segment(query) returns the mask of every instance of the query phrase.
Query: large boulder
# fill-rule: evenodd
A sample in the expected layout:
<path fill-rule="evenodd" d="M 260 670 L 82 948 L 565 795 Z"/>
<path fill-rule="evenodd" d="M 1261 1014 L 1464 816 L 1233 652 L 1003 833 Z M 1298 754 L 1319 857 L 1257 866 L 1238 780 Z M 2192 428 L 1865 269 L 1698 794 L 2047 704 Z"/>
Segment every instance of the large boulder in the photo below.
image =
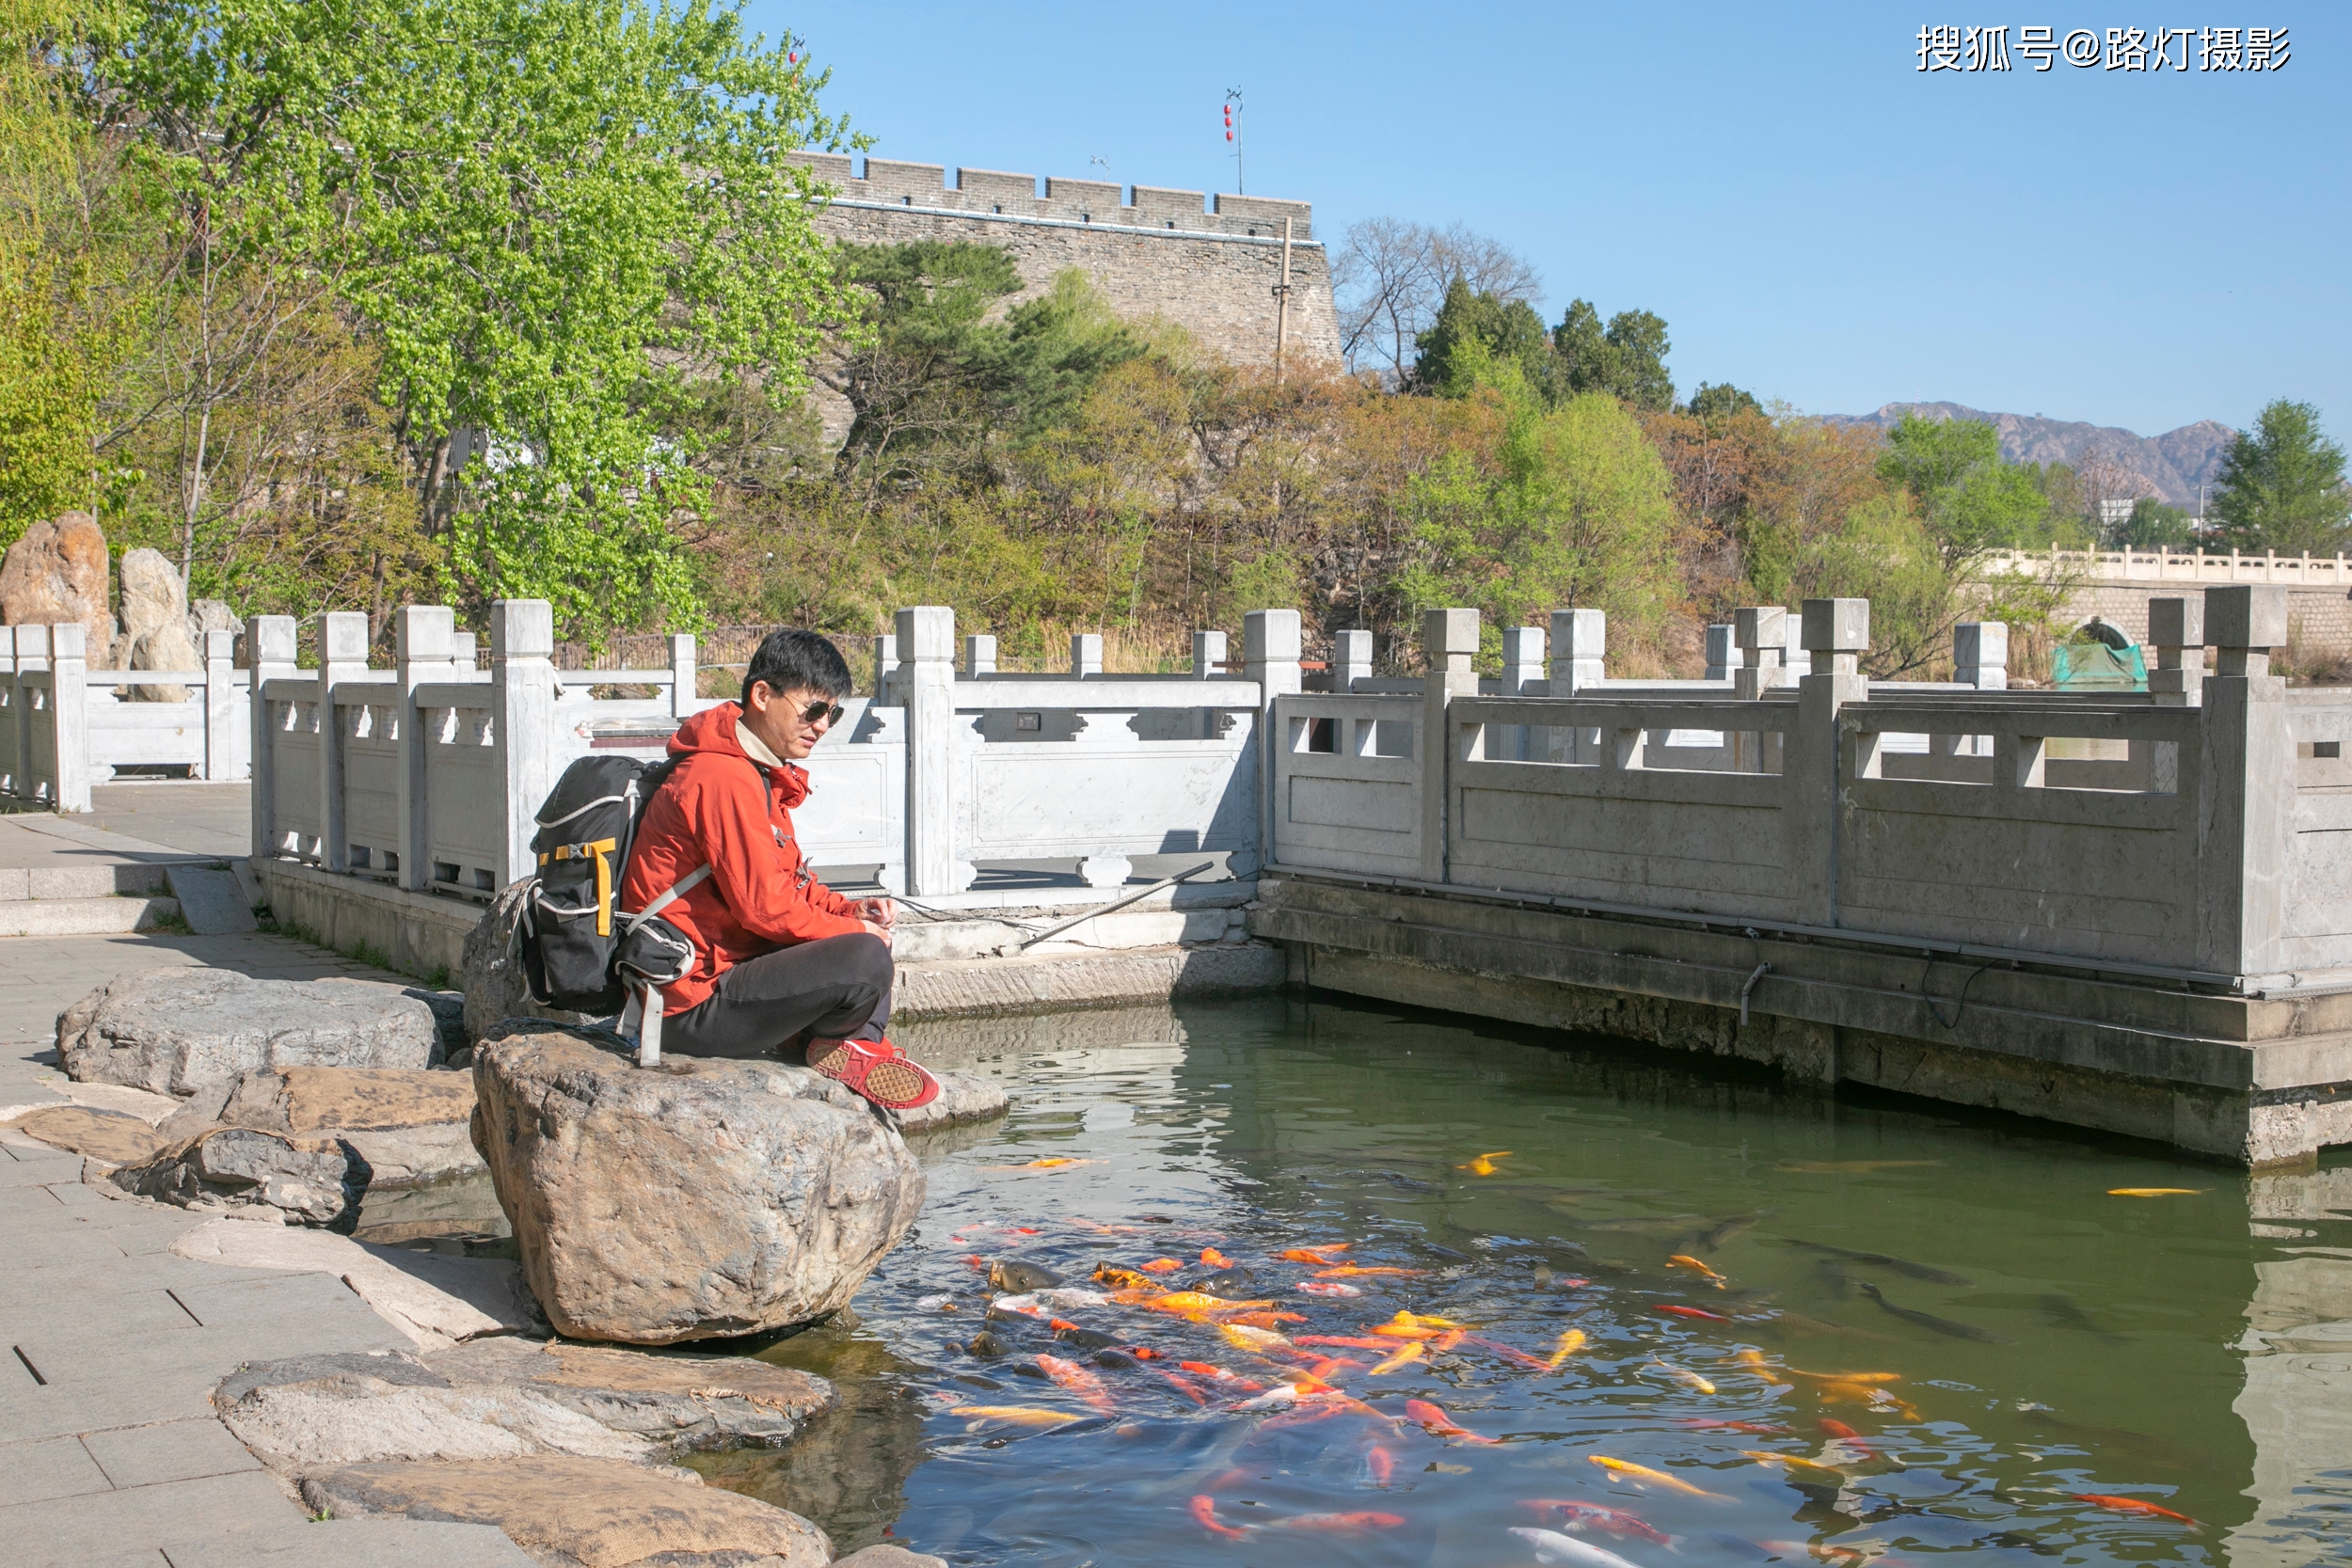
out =
<path fill-rule="evenodd" d="M 121 636 L 126 656 L 117 661 L 119 668 L 153 671 L 189 671 L 200 665 L 200 656 L 189 634 L 184 585 L 176 567 L 160 551 L 146 546 L 126 552 L 119 562 Z M 133 700 L 153 702 L 185 702 L 188 689 L 176 684 L 137 686 L 132 689 Z"/>
<path fill-rule="evenodd" d="M 151 1157 L 106 1171 L 104 1180 L 124 1192 L 189 1209 L 215 1212 L 243 1208 L 269 1209 L 285 1222 L 348 1231 L 356 1227 L 360 1202 L 368 1187 L 369 1167 L 347 1144 L 330 1137 L 298 1137 L 242 1128 L 217 1127 L 167 1146 Z"/>
<path fill-rule="evenodd" d="M 925 1179 L 900 1138 L 858 1096 L 805 1069 L 767 1062 L 674 1058 L 660 1070 L 639 1069 L 615 1039 L 545 1028 L 476 1046 L 472 1067 L 480 1101 L 473 1131 L 516 1237 L 529 1284 L 561 1335 L 651 1345 L 762 1332 L 815 1320 L 840 1308 L 917 1217 Z"/>
<path fill-rule="evenodd" d="M 823 1568 L 833 1555 L 824 1531 L 794 1513 L 704 1485 L 690 1472 L 659 1470 L 611 1459 L 545 1456 L 400 1464 L 361 1464 L 323 1468 L 303 1475 L 300 1493 L 310 1508 L 341 1519 L 384 1514 L 495 1526 L 547 1568 Z"/>
<path fill-rule="evenodd" d="M 431 1061 L 438 1037 L 433 1007 L 391 986 L 257 980 L 223 969 L 160 970 L 120 976 L 70 1006 L 56 1021 L 59 1064 L 72 1080 L 124 1085 L 184 1097 L 251 1069 L 310 1066 L 422 1069 Z"/>
<path fill-rule="evenodd" d="M 52 522 L 37 522 L 0 558 L 0 620 L 10 626 L 80 621 L 87 628 L 86 657 L 92 662 L 104 662 L 114 635 L 108 591 L 108 557 L 105 537 L 89 513 L 68 512 Z"/>
<path fill-rule="evenodd" d="M 535 1018 L 574 1025 L 595 1022 L 590 1016 L 543 1006 L 532 997 L 515 939 L 532 879 L 519 879 L 501 892 L 468 935 L 462 948 L 459 982 L 463 992 L 463 1025 L 467 1038 L 476 1042 L 501 1033 L 499 1025 L 509 1018 Z"/>

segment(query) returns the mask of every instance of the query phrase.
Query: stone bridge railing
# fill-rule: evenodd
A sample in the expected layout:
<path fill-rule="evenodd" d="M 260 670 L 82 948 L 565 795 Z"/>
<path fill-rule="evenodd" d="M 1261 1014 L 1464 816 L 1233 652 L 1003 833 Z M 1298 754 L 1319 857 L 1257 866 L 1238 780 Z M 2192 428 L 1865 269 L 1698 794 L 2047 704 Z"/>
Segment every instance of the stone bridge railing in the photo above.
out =
<path fill-rule="evenodd" d="M 90 786 L 132 767 L 182 769 L 191 778 L 219 782 L 243 780 L 249 771 L 248 673 L 232 666 L 233 635 L 218 630 L 203 634 L 201 669 L 167 672 L 93 670 L 87 666 L 83 623 L 0 626 L 0 792 L 71 813 L 91 810 Z M 130 687 L 183 689 L 187 696 L 173 702 L 124 701 Z"/>

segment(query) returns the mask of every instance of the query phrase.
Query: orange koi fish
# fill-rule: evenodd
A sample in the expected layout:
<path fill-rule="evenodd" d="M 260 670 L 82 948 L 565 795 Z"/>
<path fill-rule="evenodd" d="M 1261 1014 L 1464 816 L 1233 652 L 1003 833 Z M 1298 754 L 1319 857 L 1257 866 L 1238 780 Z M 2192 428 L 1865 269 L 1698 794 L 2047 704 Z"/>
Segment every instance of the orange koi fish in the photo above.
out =
<path fill-rule="evenodd" d="M 1391 1483 L 1394 1469 L 1394 1458 L 1385 1448 L 1375 1444 L 1366 1452 L 1363 1468 L 1364 1483 L 1376 1488 L 1386 1489 Z"/>
<path fill-rule="evenodd" d="M 1773 1367 L 1758 1353 L 1752 1349 L 1742 1349 L 1735 1354 L 1734 1360 L 1743 1366 L 1777 1376 L 1800 1378 L 1815 1382 L 1862 1386 L 1900 1382 L 1903 1374 L 1888 1372 L 1815 1372 L 1790 1367 Z"/>
<path fill-rule="evenodd" d="M 1677 1424 L 1694 1430 L 1730 1430 L 1756 1435 L 1787 1435 L 1789 1429 L 1784 1426 L 1768 1423 L 1729 1419 L 1687 1418 Z"/>
<path fill-rule="evenodd" d="M 1732 1321 L 1724 1316 L 1697 1308 L 1677 1305 L 1661 1304 L 1653 1307 L 1660 1314 L 1688 1319 L 1727 1323 Z"/>
<path fill-rule="evenodd" d="M 1152 1274 L 1163 1274 L 1175 1271 L 1183 1267 L 1182 1263 L 1175 1259 L 1164 1257 L 1139 1265 L 1142 1271 Z"/>
<path fill-rule="evenodd" d="M 1460 1328 L 1466 1326 L 1441 1317 L 1416 1314 L 1401 1309 L 1392 1319 L 1371 1329 L 1369 1333 L 1382 1338 L 1415 1339 L 1434 1338 L 1445 1330 Z"/>
<path fill-rule="evenodd" d="M 1210 1364 L 1194 1361 L 1179 1361 L 1179 1368 L 1185 1372 L 1210 1379 L 1214 1382 L 1232 1385 L 1234 1389 L 1249 1392 L 1262 1391 L 1265 1385 Z"/>
<path fill-rule="evenodd" d="M 1586 1344 L 1586 1337 L 1581 1330 L 1573 1328 L 1564 1332 L 1559 1338 L 1553 1354 L 1543 1365 L 1547 1371 L 1555 1371 L 1572 1355 Z"/>
<path fill-rule="evenodd" d="M 1818 1423 L 1819 1428 L 1826 1436 L 1847 1443 L 1859 1444 L 1864 1441 L 1864 1435 L 1844 1422 L 1830 1418 L 1821 1418 Z"/>
<path fill-rule="evenodd" d="M 1206 1494 L 1195 1495 L 1190 1500 L 1189 1511 L 1193 1519 L 1214 1534 L 1229 1540 L 1239 1540 L 1245 1538 L 1247 1531 L 1224 1524 L 1216 1517 L 1214 1497 Z"/>
<path fill-rule="evenodd" d="M 1100 1263 L 1091 1275 L 1096 1283 L 1125 1289 L 1152 1291 L 1156 1293 L 1158 1289 L 1150 1278 L 1142 1274 Z"/>
<path fill-rule="evenodd" d="M 989 1168 L 999 1170 L 1049 1170 L 1094 1164 L 1101 1162 L 1069 1157 L 1045 1157 L 1020 1164 Z"/>
<path fill-rule="evenodd" d="M 1298 1336 L 1295 1342 L 1303 1345 L 1331 1345 L 1390 1353 L 1394 1347 L 1389 1339 L 1359 1337 L 1334 1336 Z"/>
<path fill-rule="evenodd" d="M 1323 1255 L 1348 1251 L 1353 1243 L 1320 1243 L 1313 1246 L 1286 1250 L 1279 1255 L 1284 1260 L 1324 1267 L 1333 1266 L 1333 1259 Z"/>
<path fill-rule="evenodd" d="M 1519 1351 L 1510 1346 L 1477 1336 L 1465 1336 L 1468 1342 L 1475 1344 L 1498 1355 L 1511 1364 L 1539 1370 L 1550 1370 L 1549 1364 L 1543 1359 Z"/>
<path fill-rule="evenodd" d="M 2075 1500 L 2118 1512 L 2150 1517 L 2161 1517 L 2182 1523 L 2200 1529 L 2201 1523 L 2186 1515 L 2140 1499 L 2116 1495 L 2083 1494 L 2074 1496 Z"/>
<path fill-rule="evenodd" d="M 1897 1413 L 1907 1420 L 1916 1421 L 1920 1418 L 1917 1409 L 1882 1387 L 1858 1383 L 1826 1382 L 1816 1386 L 1817 1400 L 1824 1403 L 1851 1402 L 1865 1405 L 1875 1411 Z"/>
<path fill-rule="evenodd" d="M 1391 1528 L 1405 1524 L 1404 1516 L 1381 1512 L 1359 1512 L 1355 1513 L 1330 1513 L 1295 1516 L 1274 1522 L 1266 1528 L 1337 1531 L 1356 1531 L 1373 1528 Z"/>
<path fill-rule="evenodd" d="M 1726 1289 L 1727 1279 L 1702 1260 L 1688 1255 L 1671 1255 L 1667 1260 L 1668 1267 L 1696 1272 L 1719 1290 Z"/>
<path fill-rule="evenodd" d="M 1468 1337 L 1466 1330 L 1457 1328 L 1444 1331 L 1425 1342 L 1431 1351 L 1442 1354 L 1453 1350 Z"/>
<path fill-rule="evenodd" d="M 1325 1297 L 1344 1298 L 1360 1297 L 1364 1293 L 1361 1289 L 1335 1281 L 1311 1280 L 1296 1282 L 1295 1289 L 1304 1293 Z"/>
<path fill-rule="evenodd" d="M 1615 1477 L 1655 1482 L 1690 1495 L 1712 1500 L 1731 1500 L 1719 1494 L 1706 1491 L 1665 1472 L 1633 1463 L 1596 1454 L 1587 1456 L 1590 1462 L 1601 1466 Z"/>
<path fill-rule="evenodd" d="M 1378 1376 L 1396 1370 L 1406 1365 L 1423 1358 L 1427 1347 L 1422 1342 L 1411 1342 L 1403 1345 L 1383 1360 L 1371 1368 L 1368 1375 Z"/>
<path fill-rule="evenodd" d="M 1221 1269 L 1232 1267 L 1232 1260 L 1214 1247 L 1207 1247 L 1202 1250 L 1200 1261 L 1210 1268 Z"/>
<path fill-rule="evenodd" d="M 1272 1346 L 1289 1344 L 1287 1338 L 1276 1331 L 1240 1323 L 1227 1323 L 1218 1325 L 1221 1334 L 1229 1344 L 1245 1351 L 1262 1352 Z"/>
<path fill-rule="evenodd" d="M 2205 1189 L 2191 1189 L 2162 1187 L 2127 1188 L 2108 1189 L 2108 1196 L 2120 1196 L 2135 1197 L 2150 1197 L 2165 1196 L 2195 1196 L 2203 1193 Z"/>
<path fill-rule="evenodd" d="M 1041 1354 L 1034 1359 L 1052 1380 L 1103 1414 L 1115 1414 L 1117 1407 L 1116 1402 L 1100 1378 L 1089 1368 L 1050 1354 Z"/>
<path fill-rule="evenodd" d="M 1320 1279 L 1379 1276 L 1414 1276 L 1428 1274 L 1427 1270 L 1385 1266 L 1362 1266 L 1343 1264 L 1320 1271 L 1314 1277 Z"/>
<path fill-rule="evenodd" d="M 1174 1387 L 1197 1404 L 1205 1406 L 1207 1402 L 1206 1395 L 1187 1378 L 1163 1369 L 1153 1368 L 1155 1371 Z"/>
<path fill-rule="evenodd" d="M 1301 1314 L 1280 1311 L 1255 1310 L 1234 1313 L 1221 1313 L 1215 1315 L 1220 1323 L 1232 1323 L 1265 1329 L 1274 1329 L 1281 1323 L 1298 1323 L 1307 1321 Z"/>
<path fill-rule="evenodd" d="M 1483 1436 L 1460 1426 L 1441 1408 L 1429 1402 L 1413 1399 L 1407 1401 L 1406 1406 L 1407 1418 L 1432 1434 L 1458 1439 L 1475 1444 L 1491 1446 L 1500 1444 L 1501 1439 Z"/>

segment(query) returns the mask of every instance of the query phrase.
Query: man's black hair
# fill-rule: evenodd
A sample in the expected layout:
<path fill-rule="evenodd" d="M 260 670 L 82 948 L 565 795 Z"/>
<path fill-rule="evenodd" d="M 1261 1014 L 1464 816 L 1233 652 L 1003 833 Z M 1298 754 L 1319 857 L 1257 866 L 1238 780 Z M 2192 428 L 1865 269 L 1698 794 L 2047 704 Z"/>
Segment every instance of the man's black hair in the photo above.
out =
<path fill-rule="evenodd" d="M 855 689 L 850 673 L 839 651 L 828 638 L 807 630 L 785 629 L 771 633 L 758 647 L 746 669 L 741 698 L 747 707 L 752 685 L 764 681 L 774 694 L 804 689 L 838 702 Z"/>

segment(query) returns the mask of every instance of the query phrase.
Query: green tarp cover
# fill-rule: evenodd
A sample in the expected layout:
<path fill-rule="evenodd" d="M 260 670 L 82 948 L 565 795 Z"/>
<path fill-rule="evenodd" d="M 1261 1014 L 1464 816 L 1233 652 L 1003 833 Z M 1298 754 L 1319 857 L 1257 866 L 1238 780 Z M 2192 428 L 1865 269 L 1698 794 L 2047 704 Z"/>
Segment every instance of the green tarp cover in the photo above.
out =
<path fill-rule="evenodd" d="M 2080 691 L 2145 691 L 2148 686 L 2143 650 L 2136 645 L 2119 652 L 2098 642 L 2063 643 L 2054 648 L 2054 681 L 2058 689 Z"/>

